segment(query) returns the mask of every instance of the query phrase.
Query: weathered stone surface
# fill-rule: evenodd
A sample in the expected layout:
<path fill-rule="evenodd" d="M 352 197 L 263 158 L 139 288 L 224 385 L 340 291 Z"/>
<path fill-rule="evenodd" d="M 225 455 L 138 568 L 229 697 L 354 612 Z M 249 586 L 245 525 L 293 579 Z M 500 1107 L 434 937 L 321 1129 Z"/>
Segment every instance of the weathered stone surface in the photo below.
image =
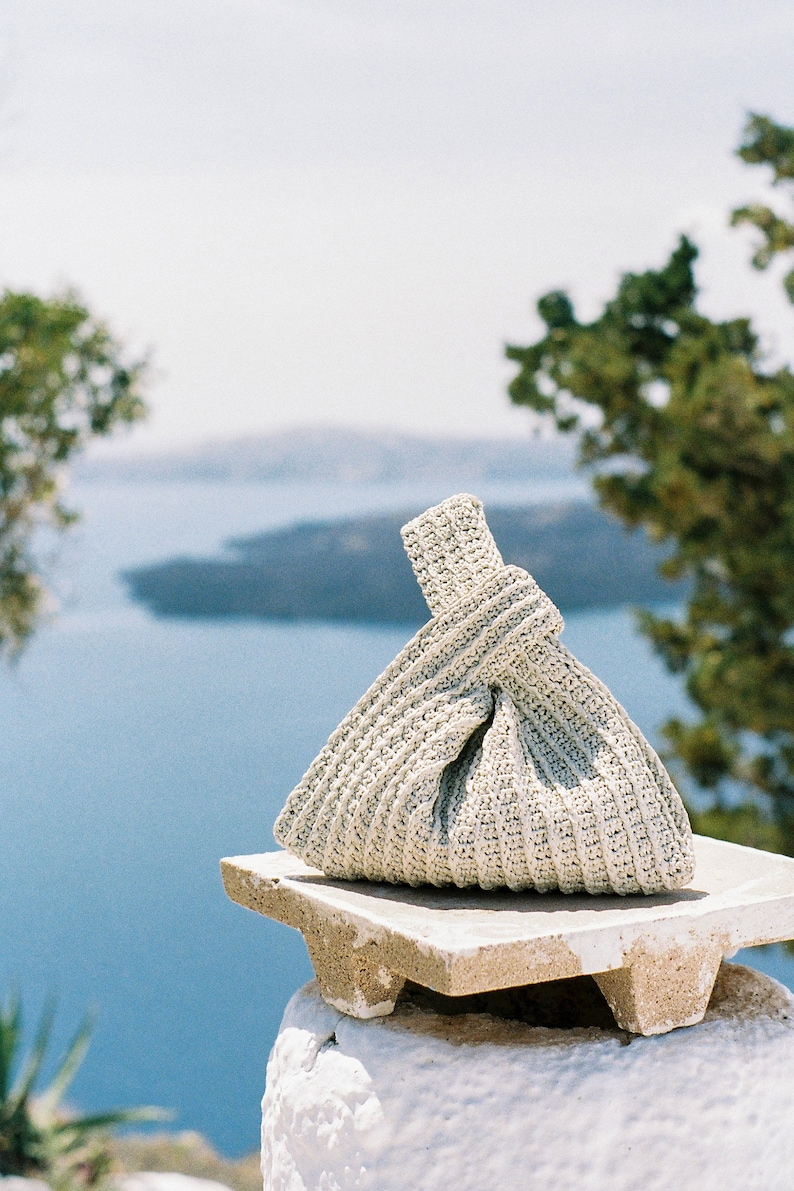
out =
<path fill-rule="evenodd" d="M 332 880 L 284 851 L 221 861 L 227 895 L 242 905 L 303 931 L 321 990 L 329 1005 L 361 1019 L 390 1014 L 405 979 L 453 996 L 594 973 L 620 1025 L 633 1032 L 652 1035 L 701 1020 L 721 958 L 743 947 L 794 937 L 794 860 L 702 837 L 695 837 L 696 871 L 691 887 L 662 895 L 631 897 L 547 894 L 404 887 Z"/>
<path fill-rule="evenodd" d="M 226 1185 L 213 1180 L 195 1177 L 176 1172 L 143 1171 L 122 1176 L 113 1180 L 114 1191 L 232 1191 Z"/>
<path fill-rule="evenodd" d="M 51 1191 L 50 1185 L 41 1180 L 16 1176 L 0 1176 L 0 1188 L 4 1191 Z"/>
<path fill-rule="evenodd" d="M 112 1177 L 107 1185 L 114 1191 L 232 1191 L 229 1187 L 216 1181 L 187 1175 L 176 1172 L 147 1171 Z M 3 1191 L 52 1191 L 50 1185 L 40 1180 L 28 1179 L 14 1176 L 4 1178 L 0 1175 L 0 1186 Z"/>
<path fill-rule="evenodd" d="M 503 1020 L 487 1012 L 449 1014 L 450 1001 L 419 992 L 401 998 L 392 1017 L 358 1022 L 325 1004 L 313 982 L 290 1001 L 268 1067 L 262 1130 L 264 1191 L 538 1191 L 781 1191 L 791 1185 L 794 1150 L 794 997 L 776 981 L 736 965 L 724 964 L 703 1021 L 691 1029 L 651 1038 L 636 1038 L 614 1027 L 596 1028 L 586 977 L 565 984 L 578 990 L 565 1009 L 567 1029 L 532 1025 L 547 1013 L 538 989 L 527 989 L 524 999 L 497 993 L 503 1009 L 524 1020 Z"/>

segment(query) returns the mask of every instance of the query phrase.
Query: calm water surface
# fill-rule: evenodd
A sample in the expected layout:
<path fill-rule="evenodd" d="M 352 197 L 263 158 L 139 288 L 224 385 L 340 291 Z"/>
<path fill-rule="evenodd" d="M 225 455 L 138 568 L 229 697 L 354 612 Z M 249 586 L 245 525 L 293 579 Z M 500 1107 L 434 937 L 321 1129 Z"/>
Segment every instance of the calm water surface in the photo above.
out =
<path fill-rule="evenodd" d="M 405 629 L 155 620 L 131 604 L 116 576 L 119 569 L 175 555 L 217 551 L 224 539 L 302 518 L 399 508 L 416 510 L 450 493 L 428 487 L 304 488 L 270 485 L 86 485 L 74 495 L 86 514 L 79 536 L 58 561 L 63 613 L 32 645 L 17 668 L 0 676 L 0 721 L 3 743 L 1 894 L 4 912 L 0 989 L 16 983 L 32 1017 L 47 989 L 59 992 L 61 1043 L 89 1004 L 100 1010 L 94 1044 L 74 1090 L 74 1100 L 85 1109 L 153 1102 L 176 1109 L 175 1127 L 200 1129 L 226 1153 L 255 1149 L 265 1064 L 287 998 L 312 973 L 300 935 L 227 902 L 219 880 L 218 857 L 271 849 L 273 821 L 287 794 L 343 715 L 407 640 Z M 660 666 L 634 631 L 628 610 L 570 613 L 563 640 L 604 680 L 651 738 L 665 717 L 684 706 L 679 685 Z M 486 504 L 573 496 L 575 485 L 479 488 Z M 763 949 L 741 956 L 794 987 L 794 963 L 778 949 Z"/>

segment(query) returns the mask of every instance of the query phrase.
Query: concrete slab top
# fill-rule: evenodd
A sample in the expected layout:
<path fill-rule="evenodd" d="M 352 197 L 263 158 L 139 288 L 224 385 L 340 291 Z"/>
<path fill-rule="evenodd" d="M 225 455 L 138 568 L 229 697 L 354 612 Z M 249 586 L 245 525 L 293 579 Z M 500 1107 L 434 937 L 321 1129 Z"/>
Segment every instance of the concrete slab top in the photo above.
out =
<path fill-rule="evenodd" d="M 702 1018 L 721 958 L 742 947 L 794 938 L 794 859 L 696 835 L 696 872 L 690 887 L 666 894 L 630 897 L 397 886 L 330 879 L 284 851 L 222 860 L 224 886 L 231 900 L 303 931 L 325 1000 L 360 1018 L 389 1013 L 406 978 L 452 996 L 593 973 L 620 1023 L 641 1033 L 658 1032 Z M 671 980 L 698 992 L 702 1010 L 671 1003 Z M 638 1002 L 649 1004 L 664 985 L 667 1008 L 652 1021 L 643 1019 Z"/>
<path fill-rule="evenodd" d="M 691 886 L 668 894 L 628 897 L 424 887 L 420 888 L 331 879 L 284 851 L 224 859 L 222 863 L 227 891 L 235 902 L 281 921 L 290 903 L 309 902 L 321 912 L 343 916 L 358 927 L 362 937 L 394 931 L 419 947 L 460 954 L 528 939 L 563 938 L 586 951 L 627 932 L 634 938 L 664 924 L 691 930 L 728 932 L 727 946 L 735 948 L 794 937 L 794 859 L 705 837 L 695 837 L 697 868 Z"/>

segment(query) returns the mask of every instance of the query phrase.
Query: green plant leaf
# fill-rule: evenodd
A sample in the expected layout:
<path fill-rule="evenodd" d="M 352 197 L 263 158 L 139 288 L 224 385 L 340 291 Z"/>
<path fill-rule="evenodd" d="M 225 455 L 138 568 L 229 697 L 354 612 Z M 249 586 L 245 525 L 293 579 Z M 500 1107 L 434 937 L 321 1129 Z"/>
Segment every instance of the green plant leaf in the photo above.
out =
<path fill-rule="evenodd" d="M 20 1104 L 27 1100 L 34 1084 L 38 1077 L 49 1042 L 56 1009 L 56 1002 L 54 996 L 49 996 L 46 1000 L 42 1011 L 33 1047 L 21 1069 L 18 1077 L 10 1094 L 10 1099 Z"/>
<path fill-rule="evenodd" d="M 0 1007 L 0 1103 L 4 1102 L 7 1097 L 15 1055 L 19 1045 L 21 1026 L 21 1009 L 19 993 L 13 993 Z"/>
<path fill-rule="evenodd" d="M 50 1113 L 54 1112 L 74 1078 L 89 1048 L 95 1020 L 95 1014 L 87 1014 L 70 1043 L 49 1086 L 38 1098 L 39 1107 L 44 1111 Z"/>
<path fill-rule="evenodd" d="M 145 1106 L 133 1108 L 113 1110 L 91 1115 L 81 1116 L 58 1122 L 52 1127 L 55 1134 L 67 1134 L 72 1133 L 82 1136 L 87 1133 L 134 1123 L 150 1122 L 171 1120 L 175 1115 L 173 1111 L 153 1106 Z"/>

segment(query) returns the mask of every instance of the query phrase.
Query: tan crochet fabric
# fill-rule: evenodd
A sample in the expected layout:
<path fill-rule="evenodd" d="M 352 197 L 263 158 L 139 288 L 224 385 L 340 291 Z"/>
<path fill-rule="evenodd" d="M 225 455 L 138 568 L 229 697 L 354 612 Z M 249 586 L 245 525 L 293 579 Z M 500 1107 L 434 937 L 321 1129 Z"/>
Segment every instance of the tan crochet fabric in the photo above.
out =
<path fill-rule="evenodd" d="M 344 719 L 288 800 L 275 825 L 276 841 L 329 876 L 422 885 L 650 894 L 679 887 L 691 879 L 694 866 L 692 835 L 685 809 L 660 760 L 610 692 L 556 639 L 563 626 L 559 611 L 523 569 L 504 565 L 477 499 L 461 494 L 429 510 L 403 528 L 405 547 L 433 615 Z"/>

